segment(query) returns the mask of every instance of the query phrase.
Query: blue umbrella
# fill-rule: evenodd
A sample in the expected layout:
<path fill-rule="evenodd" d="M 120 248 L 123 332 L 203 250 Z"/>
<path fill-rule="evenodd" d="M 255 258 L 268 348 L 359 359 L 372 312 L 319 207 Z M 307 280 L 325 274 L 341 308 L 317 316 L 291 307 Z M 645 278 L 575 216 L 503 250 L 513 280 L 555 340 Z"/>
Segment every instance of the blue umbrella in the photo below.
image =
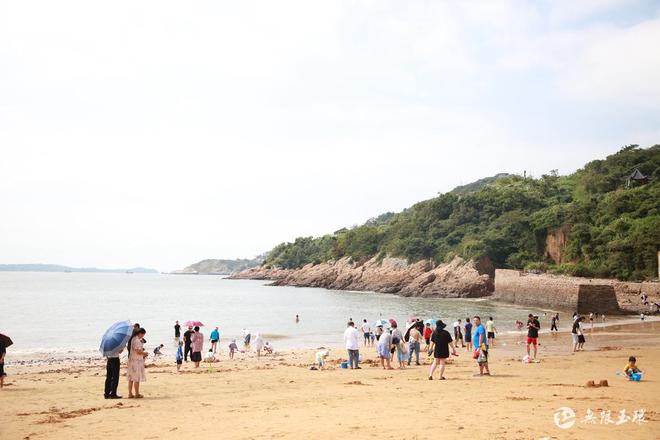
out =
<path fill-rule="evenodd" d="M 430 324 L 431 326 L 435 326 L 436 323 L 438 319 L 426 319 L 424 322 L 425 326 L 426 324 Z"/>
<path fill-rule="evenodd" d="M 108 328 L 102 338 L 99 350 L 105 356 L 115 356 L 125 347 L 133 332 L 133 326 L 129 320 L 117 322 Z"/>
<path fill-rule="evenodd" d="M 376 327 L 381 326 L 385 327 L 389 326 L 389 321 L 383 319 L 379 319 L 373 324 L 375 328 Z"/>

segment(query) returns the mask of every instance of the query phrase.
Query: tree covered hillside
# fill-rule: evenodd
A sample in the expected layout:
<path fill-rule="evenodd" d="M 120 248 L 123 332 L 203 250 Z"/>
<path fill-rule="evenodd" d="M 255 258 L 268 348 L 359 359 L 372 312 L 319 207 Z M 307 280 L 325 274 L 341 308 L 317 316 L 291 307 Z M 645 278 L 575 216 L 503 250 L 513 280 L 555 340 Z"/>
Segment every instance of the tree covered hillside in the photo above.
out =
<path fill-rule="evenodd" d="M 452 192 L 418 203 L 398 214 L 387 214 L 368 221 L 363 225 L 319 237 L 299 237 L 294 242 L 277 245 L 269 254 L 264 264 L 288 268 L 293 268 L 347 256 L 359 262 L 376 255 L 405 257 L 411 262 L 429 258 L 438 263 L 449 261 L 456 255 L 469 259 L 489 257 L 496 267 L 539 269 L 575 275 L 613 277 L 625 280 L 653 278 L 657 273 L 657 252 L 660 248 L 660 144 L 644 149 L 632 144 L 603 160 L 595 160 L 571 175 L 559 176 L 555 170 L 540 177 L 502 176 L 472 192 Z M 559 228 L 568 232 L 561 265 L 549 259 L 546 252 L 546 239 L 549 233 Z M 649 178 L 648 184 L 632 183 L 629 188 L 625 179 L 636 168 Z"/>

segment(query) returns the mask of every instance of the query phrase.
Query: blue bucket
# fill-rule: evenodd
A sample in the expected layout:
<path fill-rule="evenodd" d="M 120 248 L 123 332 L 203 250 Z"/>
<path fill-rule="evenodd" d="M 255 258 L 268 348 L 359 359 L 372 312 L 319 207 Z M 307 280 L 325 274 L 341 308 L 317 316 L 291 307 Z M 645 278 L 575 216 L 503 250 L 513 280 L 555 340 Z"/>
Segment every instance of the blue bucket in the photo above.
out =
<path fill-rule="evenodd" d="M 632 381 L 641 381 L 642 375 L 641 373 L 632 373 L 630 377 Z"/>
<path fill-rule="evenodd" d="M 342 362 L 340 365 L 341 368 L 346 369 L 348 368 L 348 362 L 344 361 L 346 362 Z"/>

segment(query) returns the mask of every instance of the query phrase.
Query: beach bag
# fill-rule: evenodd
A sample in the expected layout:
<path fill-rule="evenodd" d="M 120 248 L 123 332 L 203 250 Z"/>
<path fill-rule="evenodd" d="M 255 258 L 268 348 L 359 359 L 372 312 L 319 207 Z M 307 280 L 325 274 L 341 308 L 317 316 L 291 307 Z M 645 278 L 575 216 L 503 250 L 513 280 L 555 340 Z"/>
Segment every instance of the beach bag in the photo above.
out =
<path fill-rule="evenodd" d="M 479 363 L 483 363 L 487 361 L 487 357 L 484 353 L 483 350 L 480 350 L 477 358 L 477 362 Z"/>
<path fill-rule="evenodd" d="M 394 336 L 392 339 L 392 344 L 394 345 L 398 345 L 400 343 L 400 339 L 398 337 Z"/>
<path fill-rule="evenodd" d="M 473 356 L 472 354 L 473 359 L 478 359 L 479 355 L 479 350 L 477 349 L 473 351 Z"/>

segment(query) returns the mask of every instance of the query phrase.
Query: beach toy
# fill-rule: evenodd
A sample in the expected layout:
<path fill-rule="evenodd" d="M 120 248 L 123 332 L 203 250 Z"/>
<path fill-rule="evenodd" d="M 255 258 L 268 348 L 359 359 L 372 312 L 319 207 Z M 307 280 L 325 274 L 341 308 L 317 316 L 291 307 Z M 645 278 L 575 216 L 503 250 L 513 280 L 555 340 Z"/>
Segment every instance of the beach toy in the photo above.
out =
<path fill-rule="evenodd" d="M 642 373 L 632 373 L 630 376 L 630 380 L 635 381 L 641 381 L 642 377 Z"/>
<path fill-rule="evenodd" d="M 348 363 L 349 362 L 345 361 L 341 363 L 340 366 L 343 369 L 347 369 L 348 367 Z"/>

